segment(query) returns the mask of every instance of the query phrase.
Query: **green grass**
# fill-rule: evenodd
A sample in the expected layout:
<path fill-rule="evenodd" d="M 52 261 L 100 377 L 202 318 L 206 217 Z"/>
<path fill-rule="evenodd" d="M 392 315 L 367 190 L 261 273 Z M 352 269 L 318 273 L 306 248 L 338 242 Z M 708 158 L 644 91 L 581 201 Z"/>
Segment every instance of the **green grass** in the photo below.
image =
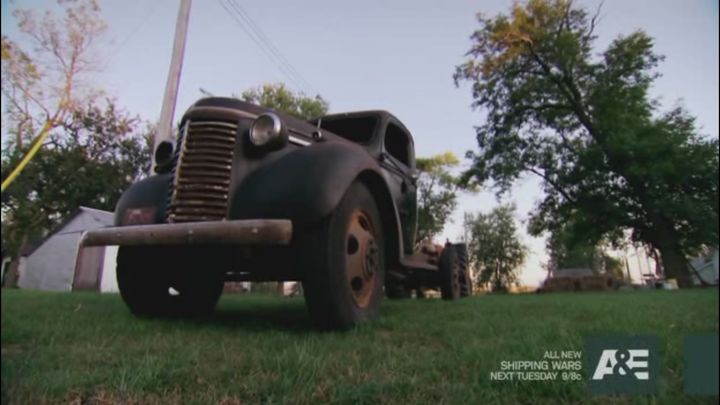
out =
<path fill-rule="evenodd" d="M 346 333 L 322 333 L 312 330 L 302 299 L 251 295 L 225 295 L 214 317 L 195 320 L 153 320 L 133 318 L 118 296 L 83 293 L 59 294 L 12 290 L 2 291 L 2 403 L 74 402 L 79 403 L 137 402 L 142 403 L 302 403 L 332 402 L 345 403 L 601 403 L 717 403 L 718 398 L 684 397 L 682 391 L 682 339 L 690 333 L 718 333 L 718 289 L 671 292 L 659 291 L 648 292 L 482 296 L 454 302 L 432 299 L 383 302 L 381 319 Z M 597 333 L 652 334 L 660 336 L 662 379 L 657 397 L 589 397 L 582 382 L 523 382 L 489 381 L 489 373 L 498 369 L 501 360 L 541 360 L 545 350 L 582 350 L 584 336 Z"/>

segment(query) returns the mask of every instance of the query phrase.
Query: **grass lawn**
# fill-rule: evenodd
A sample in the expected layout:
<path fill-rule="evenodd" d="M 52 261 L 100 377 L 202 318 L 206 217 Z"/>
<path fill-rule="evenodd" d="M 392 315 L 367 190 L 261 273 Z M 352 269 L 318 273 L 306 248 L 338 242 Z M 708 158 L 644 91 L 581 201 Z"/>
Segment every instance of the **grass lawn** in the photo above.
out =
<path fill-rule="evenodd" d="M 79 403 L 139 402 L 144 403 L 308 403 L 327 402 L 352 403 L 509 403 L 718 403 L 718 397 L 685 397 L 682 392 L 682 338 L 691 333 L 718 333 L 718 289 L 697 290 L 566 294 L 481 296 L 454 302 L 436 299 L 384 301 L 380 320 L 346 333 L 320 333 L 313 330 L 301 299 L 253 295 L 224 295 L 213 318 L 191 320 L 151 320 L 134 318 L 118 296 L 89 293 L 48 293 L 12 290 L 2 290 L 2 403 L 74 402 Z M 490 381 L 489 375 L 504 360 L 541 360 L 546 350 L 583 350 L 583 336 L 602 333 L 649 334 L 660 336 L 662 380 L 656 397 L 589 397 L 582 382 Z"/>

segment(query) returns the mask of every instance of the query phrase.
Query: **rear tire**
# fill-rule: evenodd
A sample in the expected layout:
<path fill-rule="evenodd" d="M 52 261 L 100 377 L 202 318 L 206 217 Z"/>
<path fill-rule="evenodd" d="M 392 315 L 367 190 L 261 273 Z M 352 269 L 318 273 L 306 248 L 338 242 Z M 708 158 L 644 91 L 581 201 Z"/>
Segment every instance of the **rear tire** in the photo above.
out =
<path fill-rule="evenodd" d="M 456 247 L 457 246 L 447 243 L 440 257 L 439 263 L 441 298 L 448 300 L 454 300 L 460 298 L 464 276 L 461 266 L 460 256 Z"/>
<path fill-rule="evenodd" d="M 315 324 L 322 329 L 348 329 L 359 323 L 367 321 L 377 316 L 383 292 L 385 269 L 383 230 L 379 211 L 371 193 L 365 185 L 356 181 L 350 186 L 334 211 L 324 220 L 297 233 L 304 274 L 303 287 L 307 308 Z"/>
<path fill-rule="evenodd" d="M 458 254 L 459 265 L 461 273 L 461 284 L 460 297 L 464 298 L 472 295 L 472 280 L 470 274 L 468 266 L 468 259 L 467 248 L 466 244 L 462 243 L 452 245 L 454 246 Z"/>
<path fill-rule="evenodd" d="M 202 260 L 207 260 L 206 256 L 193 251 L 182 254 L 176 249 L 165 247 L 143 247 L 125 246 L 118 249 L 116 276 L 121 296 L 132 313 L 138 316 L 197 316 L 212 313 L 223 290 L 224 282 L 221 272 L 203 268 Z"/>

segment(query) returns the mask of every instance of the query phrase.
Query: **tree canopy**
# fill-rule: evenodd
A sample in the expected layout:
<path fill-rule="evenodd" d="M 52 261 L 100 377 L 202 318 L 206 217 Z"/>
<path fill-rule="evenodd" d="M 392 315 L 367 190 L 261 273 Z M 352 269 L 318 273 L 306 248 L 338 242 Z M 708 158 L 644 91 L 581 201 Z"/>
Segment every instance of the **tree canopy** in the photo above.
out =
<path fill-rule="evenodd" d="M 542 179 L 545 196 L 533 212 L 530 230 L 533 235 L 558 229 L 568 224 L 583 243 L 593 246 L 602 239 L 619 240 L 629 228 L 633 239 L 660 251 L 667 277 L 676 277 L 682 286 L 690 283 L 686 257 L 704 245 L 718 243 L 718 140 L 699 135 L 693 118 L 681 106 L 663 113 L 647 93 L 658 74 L 656 68 L 663 58 L 653 51 L 653 39 L 640 30 L 617 38 L 598 56 L 594 56 L 595 29 L 598 18 L 566 0 L 531 0 L 526 3 L 516 3 L 508 14 L 489 18 L 479 15 L 480 27 L 471 35 L 472 45 L 465 62 L 456 68 L 455 82 L 471 82 L 474 106 L 486 113 L 486 121 L 477 128 L 478 152 L 470 154 L 474 165 L 465 175 L 481 182 L 490 182 L 503 193 L 524 173 L 533 173 Z"/>
<path fill-rule="evenodd" d="M 113 102 L 98 101 L 101 93 L 90 81 L 91 74 L 99 69 L 97 45 L 106 28 L 95 0 L 57 1 L 64 14 L 58 15 L 51 11 L 40 14 L 33 10 L 17 9 L 13 11 L 20 33 L 17 37 L 2 36 L 2 79 L 3 115 L 2 173 L 3 181 L 2 204 L 2 253 L 12 257 L 24 243 L 33 241 L 43 236 L 61 220 L 82 205 L 103 209 L 112 209 L 121 192 L 147 165 L 150 155 L 146 142 L 138 133 L 139 121 L 116 108 Z"/>
<path fill-rule="evenodd" d="M 282 83 L 272 83 L 243 91 L 240 98 L 245 101 L 266 107 L 307 120 L 319 117 L 327 114 L 330 104 L 319 95 L 312 97 L 307 96 L 301 93 L 294 93 Z"/>
<path fill-rule="evenodd" d="M 515 211 L 515 205 L 500 205 L 488 213 L 480 213 L 476 215 L 465 213 L 465 229 L 466 227 L 469 260 L 477 274 L 479 283 L 484 284 L 489 283 L 494 291 L 506 291 L 511 284 L 517 280 L 517 271 L 524 262 L 527 255 L 527 247 L 521 243 L 514 217 Z"/>
<path fill-rule="evenodd" d="M 19 26 L 21 37 L 11 39 L 3 34 L 1 43 L 2 77 L 1 86 L 4 105 L 3 132 L 12 136 L 2 146 L 22 148 L 31 139 L 34 147 L 27 150 L 27 156 L 12 170 L 3 171 L 3 192 L 29 162 L 52 130 L 67 120 L 74 110 L 96 98 L 100 93 L 88 82 L 89 74 L 98 69 L 95 53 L 97 42 L 107 27 L 100 15 L 100 8 L 94 0 L 81 1 L 58 1 L 64 12 L 63 18 L 52 12 L 46 12 L 42 16 L 32 10 L 18 8 L 12 12 Z"/>
<path fill-rule="evenodd" d="M 112 102 L 76 109 L 62 126 L 53 131 L 33 162 L 8 190 L 2 193 L 2 244 L 4 252 L 12 257 L 24 243 L 34 243 L 82 205 L 112 211 L 122 192 L 149 170 L 152 128 L 124 112 L 117 109 Z M 2 171 L 14 166 L 24 153 L 26 148 L 19 148 L 2 154 Z"/>
<path fill-rule="evenodd" d="M 611 275 L 618 279 L 624 279 L 624 262 L 608 253 L 610 247 L 602 241 L 595 245 L 590 245 L 577 242 L 575 236 L 569 233 L 571 228 L 567 226 L 554 230 L 546 241 L 546 246 L 549 253 L 549 261 L 547 264 L 547 271 L 555 271 L 559 269 L 576 268 L 586 268 L 590 269 L 597 274 L 606 274 Z"/>
<path fill-rule="evenodd" d="M 457 157 L 450 151 L 427 158 L 416 158 L 416 165 L 419 175 L 417 184 L 418 202 L 418 218 L 417 239 L 418 243 L 424 240 L 430 240 L 442 231 L 457 205 L 457 193 L 460 182 L 460 178 L 449 171 L 460 163 Z"/>

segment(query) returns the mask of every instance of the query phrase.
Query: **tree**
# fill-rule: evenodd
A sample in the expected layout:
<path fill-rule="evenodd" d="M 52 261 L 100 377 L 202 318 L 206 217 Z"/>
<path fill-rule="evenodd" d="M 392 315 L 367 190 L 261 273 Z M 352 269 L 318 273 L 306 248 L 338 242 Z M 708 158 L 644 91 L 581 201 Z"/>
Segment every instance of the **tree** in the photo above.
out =
<path fill-rule="evenodd" d="M 624 278 L 623 271 L 624 265 L 622 261 L 611 256 L 607 252 L 607 245 L 601 241 L 596 245 L 589 245 L 577 242 L 575 237 L 570 232 L 571 227 L 566 226 L 553 231 L 547 241 L 546 245 L 549 252 L 550 260 L 547 266 L 549 271 L 553 271 L 565 268 L 588 268 L 597 274 L 608 274 L 620 279 Z"/>
<path fill-rule="evenodd" d="M 416 167 L 419 173 L 417 185 L 418 197 L 418 220 L 417 243 L 431 239 L 441 232 L 457 205 L 457 192 L 460 185 L 460 178 L 452 174 L 449 170 L 460 164 L 458 158 L 450 151 L 430 157 L 416 159 Z"/>
<path fill-rule="evenodd" d="M 152 128 L 116 108 L 109 100 L 105 105 L 92 105 L 75 111 L 61 126 L 51 133 L 44 148 L 39 151 L 37 158 L 15 182 L 12 187 L 2 193 L 2 244 L 4 253 L 13 258 L 23 244 L 38 240 L 71 214 L 81 205 L 113 211 L 115 204 L 124 190 L 149 170 L 152 140 Z M 25 152 L 25 147 L 2 154 L 2 169 L 14 167 Z"/>
<path fill-rule="evenodd" d="M 40 16 L 33 10 L 18 9 L 13 12 L 23 37 L 14 40 L 2 35 L 1 55 L 2 65 L 2 90 L 3 100 L 6 105 L 3 132 L 13 136 L 6 147 L 22 149 L 31 138 L 33 147 L 27 149 L 28 154 L 12 172 L 3 170 L 3 191 L 25 166 L 42 145 L 45 138 L 55 128 L 63 124 L 78 107 L 92 101 L 98 94 L 87 81 L 88 74 L 96 70 L 94 44 L 107 27 L 100 16 L 100 9 L 94 0 L 82 1 L 57 1 L 64 9 L 65 16 L 60 18 L 50 11 Z"/>
<path fill-rule="evenodd" d="M 659 250 L 667 277 L 676 278 L 681 286 L 691 285 L 685 258 L 704 245 L 718 243 L 718 140 L 698 135 L 692 116 L 679 107 L 665 113 L 657 113 L 659 103 L 649 98 L 648 91 L 657 75 L 655 70 L 662 57 L 653 52 L 653 40 L 641 31 L 615 39 L 597 59 L 592 55 L 597 14 L 593 16 L 566 0 L 532 0 L 513 6 L 510 14 L 492 18 L 478 17 L 480 27 L 472 36 L 473 45 L 465 62 L 456 68 L 455 82 L 471 81 L 475 107 L 484 109 L 488 120 L 476 129 L 479 152 L 470 154 L 474 164 L 466 175 L 482 182 L 491 181 L 502 194 L 523 173 L 533 173 L 542 179 L 545 196 L 533 213 L 529 230 L 533 234 L 556 230 L 571 222 L 574 233 L 592 247 L 600 240 L 620 240 L 627 229 L 632 231 L 632 239 Z"/>
<path fill-rule="evenodd" d="M 273 84 L 265 84 L 256 88 L 245 90 L 241 96 L 242 100 L 273 109 L 306 120 L 319 117 L 327 114 L 330 104 L 319 95 L 313 97 L 309 97 L 301 93 L 295 94 L 282 83 L 275 83 Z"/>
<path fill-rule="evenodd" d="M 517 271 L 524 261 L 527 255 L 527 247 L 522 244 L 520 240 L 514 218 L 515 210 L 515 205 L 502 205 L 495 208 L 489 213 L 485 214 L 481 213 L 476 215 L 465 214 L 465 226 L 469 233 L 468 248 L 469 258 L 474 267 L 475 273 L 479 275 L 479 283 L 491 283 L 493 291 L 505 291 L 511 284 L 517 280 Z"/>

